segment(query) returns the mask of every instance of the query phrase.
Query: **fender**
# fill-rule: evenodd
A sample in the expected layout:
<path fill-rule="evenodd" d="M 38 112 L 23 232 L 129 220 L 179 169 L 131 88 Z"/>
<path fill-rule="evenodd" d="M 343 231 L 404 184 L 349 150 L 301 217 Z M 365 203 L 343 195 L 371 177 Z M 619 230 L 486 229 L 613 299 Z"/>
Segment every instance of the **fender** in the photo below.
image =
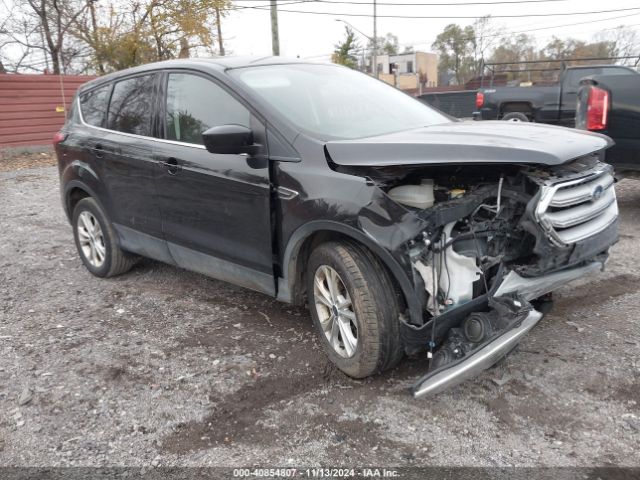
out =
<path fill-rule="evenodd" d="M 86 163 L 79 160 L 74 160 L 63 169 L 60 175 L 64 185 L 64 191 L 62 192 L 62 199 L 63 207 L 68 219 L 71 220 L 72 213 L 69 206 L 70 192 L 75 188 L 79 188 L 87 192 L 100 206 L 107 215 L 111 211 L 107 208 L 109 203 L 106 194 L 98 176 L 94 170 Z"/>
<path fill-rule="evenodd" d="M 319 232 L 336 232 L 347 236 L 369 248 L 376 256 L 389 270 L 400 287 L 408 306 L 411 322 L 419 325 L 423 323 L 423 306 L 415 292 L 413 285 L 401 266 L 388 251 L 380 246 L 370 237 L 353 227 L 334 221 L 320 220 L 307 223 L 298 228 L 290 237 L 285 250 L 282 266 L 282 277 L 278 279 L 277 299 L 288 303 L 292 303 L 295 278 L 295 269 L 302 244 L 313 234 Z"/>

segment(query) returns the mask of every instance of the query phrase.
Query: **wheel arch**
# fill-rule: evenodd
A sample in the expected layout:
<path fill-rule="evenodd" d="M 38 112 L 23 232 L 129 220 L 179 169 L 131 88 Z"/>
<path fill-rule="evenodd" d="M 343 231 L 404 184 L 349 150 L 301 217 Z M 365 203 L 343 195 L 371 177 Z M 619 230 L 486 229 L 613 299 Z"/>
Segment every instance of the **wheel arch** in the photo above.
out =
<path fill-rule="evenodd" d="M 63 200 L 63 204 L 65 212 L 69 220 L 71 220 L 75 206 L 82 198 L 92 197 L 106 213 L 106 211 L 99 197 L 93 189 L 85 183 L 79 180 L 72 180 L 67 182 L 64 189 Z"/>
<path fill-rule="evenodd" d="M 519 112 L 524 114 L 533 119 L 535 112 L 534 107 L 532 103 L 527 101 L 508 101 L 500 104 L 499 115 L 500 118 L 509 113 Z"/>
<path fill-rule="evenodd" d="M 400 265 L 389 252 L 380 246 L 372 239 L 353 227 L 341 223 L 329 221 L 314 221 L 299 227 L 291 236 L 287 244 L 282 262 L 281 276 L 278 280 L 278 299 L 287 302 L 295 304 L 303 304 L 305 296 L 305 286 L 304 277 L 306 270 L 306 261 L 314 247 L 331 240 L 341 240 L 352 241 L 365 248 L 385 267 L 407 308 L 413 322 L 422 323 L 422 306 L 411 282 Z"/>

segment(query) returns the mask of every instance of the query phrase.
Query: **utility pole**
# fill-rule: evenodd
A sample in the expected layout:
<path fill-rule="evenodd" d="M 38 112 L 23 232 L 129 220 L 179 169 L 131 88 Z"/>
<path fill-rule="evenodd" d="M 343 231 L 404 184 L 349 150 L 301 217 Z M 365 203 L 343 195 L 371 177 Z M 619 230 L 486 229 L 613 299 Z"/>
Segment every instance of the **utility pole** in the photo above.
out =
<path fill-rule="evenodd" d="M 272 35 L 272 52 L 274 56 L 280 56 L 279 41 L 278 27 L 277 12 L 277 0 L 271 0 L 270 3 L 271 27 Z"/>
<path fill-rule="evenodd" d="M 377 4 L 376 0 L 373 0 L 373 44 L 372 46 L 373 50 L 372 55 L 373 59 L 373 63 L 372 67 L 375 73 L 374 73 L 376 80 L 379 76 L 377 65 Z"/>

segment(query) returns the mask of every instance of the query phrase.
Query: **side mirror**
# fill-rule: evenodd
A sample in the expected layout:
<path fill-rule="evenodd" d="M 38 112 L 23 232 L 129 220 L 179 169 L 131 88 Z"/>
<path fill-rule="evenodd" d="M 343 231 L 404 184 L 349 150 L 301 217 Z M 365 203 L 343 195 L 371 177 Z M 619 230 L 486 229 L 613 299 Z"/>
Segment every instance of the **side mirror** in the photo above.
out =
<path fill-rule="evenodd" d="M 244 126 L 235 124 L 230 124 L 212 127 L 202 134 L 204 145 L 209 152 L 216 154 L 234 154 L 251 153 L 254 149 L 253 135 L 252 130 Z"/>

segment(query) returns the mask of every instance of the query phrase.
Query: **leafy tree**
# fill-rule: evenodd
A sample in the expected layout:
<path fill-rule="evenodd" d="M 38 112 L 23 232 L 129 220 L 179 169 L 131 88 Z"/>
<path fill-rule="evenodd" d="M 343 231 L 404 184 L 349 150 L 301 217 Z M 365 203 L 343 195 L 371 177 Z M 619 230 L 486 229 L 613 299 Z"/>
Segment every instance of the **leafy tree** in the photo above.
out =
<path fill-rule="evenodd" d="M 525 34 L 521 34 L 514 39 L 508 37 L 502 38 L 500 45 L 495 48 L 489 60 L 493 62 L 514 63 L 495 66 L 495 72 L 506 70 L 522 70 L 521 74 L 517 72 L 509 72 L 509 78 L 514 79 L 518 78 L 536 82 L 556 80 L 562 65 L 555 60 L 572 59 L 603 58 L 617 56 L 616 42 L 612 40 L 602 39 L 592 42 L 588 42 L 571 38 L 562 39 L 554 36 L 544 47 L 538 50 L 532 37 Z M 567 65 L 614 63 L 614 60 L 575 60 L 566 62 Z M 522 65 L 517 63 L 524 61 L 537 61 L 535 64 Z"/>
<path fill-rule="evenodd" d="M 435 41 L 432 46 L 439 54 L 439 70 L 441 73 L 450 73 L 454 75 L 455 80 L 457 85 L 462 85 L 473 76 L 475 69 L 475 63 L 474 54 L 476 46 L 476 39 L 474 30 L 472 26 L 468 26 L 463 28 L 456 24 L 450 24 L 445 27 L 444 31 L 437 36 Z"/>
<path fill-rule="evenodd" d="M 611 41 L 607 41 L 587 42 L 570 38 L 563 40 L 554 36 L 550 42 L 541 50 L 540 55 L 541 59 L 559 59 L 582 58 L 599 58 L 615 56 L 615 43 Z M 592 62 L 588 61 L 584 61 L 570 62 L 570 64 L 599 63 L 611 63 L 611 61 L 596 60 Z"/>
<path fill-rule="evenodd" d="M 12 59 L 5 54 L 0 56 L 12 70 L 30 69 L 40 71 L 51 65 L 53 73 L 72 71 L 95 71 L 102 73 L 129 67 L 152 61 L 189 56 L 194 49 L 214 52 L 216 36 L 220 54 L 224 53 L 220 23 L 231 7 L 231 0 L 121 0 L 117 2 L 100 2 L 96 0 L 13 0 L 9 23 L 0 19 L 0 48 L 11 45 Z M 6 17 L 2 11 L 0 17 Z"/>
<path fill-rule="evenodd" d="M 391 33 L 387 33 L 384 37 L 377 37 L 376 45 L 377 49 L 377 53 L 380 55 L 397 55 L 400 50 L 399 41 L 397 36 Z M 373 42 L 370 40 L 368 43 L 368 50 L 373 50 Z"/>
<path fill-rule="evenodd" d="M 495 73 L 499 73 L 504 70 L 511 70 L 518 69 L 527 70 L 527 65 L 519 65 L 515 62 L 530 61 L 534 61 L 538 59 L 538 53 L 536 49 L 535 39 L 531 36 L 526 34 L 520 34 L 515 37 L 505 37 L 500 40 L 500 44 L 495 48 L 487 60 L 488 62 L 505 63 L 505 65 L 497 65 L 493 68 Z M 531 71 L 525 74 L 527 80 L 532 80 Z M 515 78 L 515 74 L 511 73 L 507 77 Z M 514 64 L 509 65 L 509 62 L 514 62 Z"/>
<path fill-rule="evenodd" d="M 345 39 L 341 42 L 335 45 L 335 49 L 331 58 L 333 63 L 344 65 L 350 68 L 355 69 L 358 65 L 357 52 L 360 48 L 358 41 L 356 40 L 354 31 L 349 26 L 345 26 Z"/>

